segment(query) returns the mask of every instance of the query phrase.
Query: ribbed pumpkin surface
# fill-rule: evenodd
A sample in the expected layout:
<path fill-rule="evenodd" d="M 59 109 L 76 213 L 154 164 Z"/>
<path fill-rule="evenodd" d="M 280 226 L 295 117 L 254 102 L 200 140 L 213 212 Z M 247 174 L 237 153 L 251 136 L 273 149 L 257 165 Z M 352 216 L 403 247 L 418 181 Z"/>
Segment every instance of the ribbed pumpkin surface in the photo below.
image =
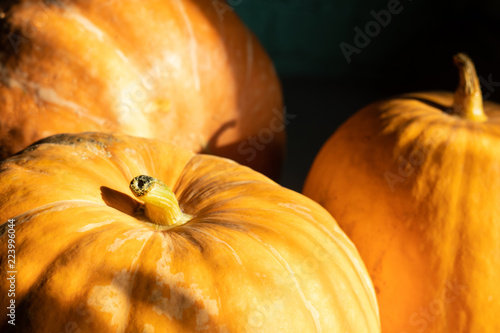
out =
<path fill-rule="evenodd" d="M 162 139 L 197 152 L 202 151 L 231 158 L 275 178 L 280 174 L 284 143 L 283 114 L 281 89 L 271 61 L 255 38 L 224 1 L 198 0 L 146 0 L 140 1 L 62 0 L 56 1 L 21 0 L 11 1 L 2 23 L 0 66 L 0 158 L 4 158 L 51 134 L 86 131 L 117 132 L 141 137 Z M 249 137 L 257 138 L 254 145 Z"/>
<path fill-rule="evenodd" d="M 380 330 L 375 296 L 371 282 L 356 249 L 326 211 L 310 199 L 281 187 L 260 174 L 226 159 L 190 153 L 158 141 L 91 133 L 78 135 L 61 135 L 49 138 L 0 164 L 0 220 L 15 219 L 17 273 L 16 278 L 16 329 L 41 332 L 60 332 L 68 325 L 86 332 L 204 332 L 376 332 Z M 174 191 L 184 212 L 193 216 L 191 221 L 166 231 L 145 221 L 140 214 L 140 205 L 128 188 L 131 179 L 142 173 L 162 180 Z M 0 265 L 6 266 L 7 224 L 3 224 L 0 242 Z M 0 307 L 7 307 L 7 285 L 2 283 L 0 289 Z M 5 281 L 6 271 L 2 270 L 0 278 Z M 8 326 L 4 317 L 2 330 Z"/>
<path fill-rule="evenodd" d="M 500 105 L 487 102 L 483 105 L 487 120 L 478 122 L 452 114 L 454 99 L 451 93 L 436 92 L 403 95 L 375 103 L 362 109 L 336 131 L 318 154 L 306 182 L 303 193 L 325 207 L 334 217 L 359 250 L 373 280 L 380 308 L 383 333 L 411 332 L 500 332 L 500 289 L 498 285 L 500 278 Z"/>

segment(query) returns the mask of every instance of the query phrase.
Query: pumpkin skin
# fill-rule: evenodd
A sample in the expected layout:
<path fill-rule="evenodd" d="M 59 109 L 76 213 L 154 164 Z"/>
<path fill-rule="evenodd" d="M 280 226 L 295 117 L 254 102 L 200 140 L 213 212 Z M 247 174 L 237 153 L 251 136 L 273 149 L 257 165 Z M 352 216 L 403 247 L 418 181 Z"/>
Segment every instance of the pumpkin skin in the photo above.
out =
<path fill-rule="evenodd" d="M 4 158 L 47 136 L 59 133 L 75 133 L 88 131 L 117 132 L 135 136 L 161 139 L 196 152 L 205 152 L 230 158 L 277 179 L 283 158 L 285 138 L 281 87 L 270 59 L 254 36 L 224 1 L 198 0 L 152 1 L 132 1 L 61 0 L 51 1 L 19 0 L 8 6 L 3 21 L 0 81 L 0 158 Z"/>
<path fill-rule="evenodd" d="M 15 219 L 16 262 L 16 330 L 43 332 L 62 332 L 70 326 L 83 332 L 190 332 L 197 331 L 246 332 L 380 332 L 378 310 L 372 284 L 356 249 L 326 210 L 305 196 L 282 187 L 261 174 L 227 159 L 208 155 L 198 155 L 156 140 L 98 133 L 53 136 L 43 140 L 0 164 L 0 220 Z M 148 174 L 163 181 L 174 190 L 183 211 L 193 217 L 186 224 L 165 230 L 139 219 L 136 214 L 140 205 L 128 188 L 131 178 L 140 174 Z M 0 264 L 7 265 L 7 223 L 1 227 L 0 246 Z M 6 284 L 0 286 L 0 306 L 5 308 L 8 303 Z M 2 318 L 1 331 L 9 326 Z M 1 270 L 0 277 L 6 279 L 6 270 Z"/>
<path fill-rule="evenodd" d="M 383 332 L 500 332 L 500 290 L 497 285 L 500 278 L 500 210 L 498 205 L 500 198 L 500 105 L 489 102 L 484 103 L 485 121 L 476 121 L 450 113 L 456 103 L 456 95 L 444 92 L 408 94 L 377 102 L 362 109 L 339 128 L 324 145 L 315 160 L 304 185 L 303 193 L 318 202 L 330 212 L 357 247 L 369 271 L 377 293 Z"/>

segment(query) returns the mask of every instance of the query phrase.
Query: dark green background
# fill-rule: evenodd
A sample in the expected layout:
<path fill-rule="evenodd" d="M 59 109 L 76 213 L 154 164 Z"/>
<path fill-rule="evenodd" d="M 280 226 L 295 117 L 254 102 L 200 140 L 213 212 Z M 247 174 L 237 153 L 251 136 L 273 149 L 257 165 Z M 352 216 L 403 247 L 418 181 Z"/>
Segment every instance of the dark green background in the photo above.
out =
<path fill-rule="evenodd" d="M 359 53 L 353 54 L 349 64 L 339 46 L 343 42 L 354 45 L 355 27 L 365 30 L 365 25 L 374 20 L 371 11 L 377 12 L 387 9 L 389 1 L 309 0 L 228 0 L 229 3 L 261 41 L 273 60 L 281 79 L 288 113 L 296 115 L 287 128 L 288 137 L 287 156 L 281 180 L 282 185 L 300 191 L 312 161 L 322 145 L 340 124 L 362 107 L 376 100 L 405 92 L 432 90 L 454 90 L 457 84 L 458 76 L 451 57 L 458 52 L 467 52 L 476 64 L 478 75 L 496 82 L 500 82 L 500 1 L 487 0 L 471 1 L 452 1 L 400 0 L 401 13 L 392 15 L 389 24 L 381 29 Z M 500 86 L 487 99 L 500 102 Z"/>

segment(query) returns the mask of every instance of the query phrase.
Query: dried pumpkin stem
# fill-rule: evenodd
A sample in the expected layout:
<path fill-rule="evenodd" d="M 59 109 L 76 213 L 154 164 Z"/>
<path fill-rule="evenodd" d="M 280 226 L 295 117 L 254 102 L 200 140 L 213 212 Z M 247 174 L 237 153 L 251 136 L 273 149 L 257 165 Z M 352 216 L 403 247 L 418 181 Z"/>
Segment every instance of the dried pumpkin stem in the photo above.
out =
<path fill-rule="evenodd" d="M 144 202 L 144 212 L 146 217 L 153 223 L 157 225 L 172 227 L 184 224 L 191 219 L 190 215 L 183 213 L 176 198 L 174 193 L 160 180 L 146 175 L 141 175 L 134 178 L 130 184 L 130 188 L 136 197 Z"/>
<path fill-rule="evenodd" d="M 459 68 L 459 84 L 455 92 L 454 98 L 453 113 L 454 114 L 469 120 L 478 121 L 483 121 L 487 120 L 483 107 L 483 103 L 480 85 L 473 62 L 466 54 L 460 53 L 453 57 L 454 64 Z"/>

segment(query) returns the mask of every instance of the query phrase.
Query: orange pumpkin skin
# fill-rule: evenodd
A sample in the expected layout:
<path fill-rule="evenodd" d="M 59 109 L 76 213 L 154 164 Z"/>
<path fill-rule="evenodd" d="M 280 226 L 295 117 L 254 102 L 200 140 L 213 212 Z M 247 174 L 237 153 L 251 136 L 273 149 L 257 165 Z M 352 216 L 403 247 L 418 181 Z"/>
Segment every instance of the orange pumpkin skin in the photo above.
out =
<path fill-rule="evenodd" d="M 383 332 L 500 332 L 500 292 L 500 227 L 500 190 L 500 105 L 485 102 L 484 108 L 488 121 L 476 122 L 446 113 L 453 105 L 453 94 L 434 92 L 404 95 L 375 103 L 362 109 L 341 126 L 324 145 L 315 160 L 304 185 L 303 193 L 318 202 L 330 212 L 357 247 L 372 278 L 377 294 Z"/>
<path fill-rule="evenodd" d="M 88 133 L 73 135 L 59 135 L 45 139 L 0 164 L 0 215 L 2 221 L 15 219 L 16 261 L 16 328 L 22 331 L 59 332 L 70 326 L 83 332 L 247 332 L 380 332 L 380 327 L 374 290 L 365 268 L 355 248 L 325 209 L 303 195 L 281 187 L 261 174 L 227 159 L 206 155 L 197 155 L 159 141 L 118 135 Z M 140 174 L 147 174 L 164 181 L 175 193 L 184 212 L 193 216 L 186 224 L 165 230 L 139 218 L 140 204 L 130 193 L 128 186 L 131 178 Z M 6 222 L 0 229 L 0 264 L 5 268 L 8 227 Z M 6 284 L 0 284 L 0 305 L 4 310 L 8 303 Z M 9 326 L 3 318 L 0 327 L 2 331 Z M 7 272 L 3 268 L 0 277 L 5 280 Z"/>
<path fill-rule="evenodd" d="M 140 1 L 54 0 L 19 0 L 6 11 L 3 21 L 2 48 L 0 75 L 0 158 L 7 157 L 39 139 L 58 133 L 74 133 L 86 131 L 117 132 L 141 137 L 162 139 L 191 150 L 228 157 L 277 179 L 281 167 L 285 138 L 281 88 L 272 63 L 256 39 L 225 2 L 208 0 Z"/>

